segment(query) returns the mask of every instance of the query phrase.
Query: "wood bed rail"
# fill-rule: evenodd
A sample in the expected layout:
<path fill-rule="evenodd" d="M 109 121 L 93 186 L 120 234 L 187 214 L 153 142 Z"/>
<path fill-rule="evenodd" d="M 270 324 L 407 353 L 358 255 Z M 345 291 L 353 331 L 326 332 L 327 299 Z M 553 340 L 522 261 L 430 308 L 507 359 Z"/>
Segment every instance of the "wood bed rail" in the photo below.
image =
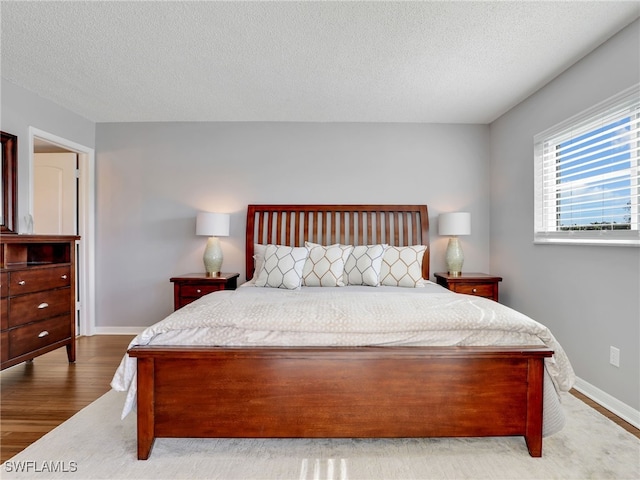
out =
<path fill-rule="evenodd" d="M 248 280 L 253 277 L 254 265 L 254 244 L 276 244 L 294 246 L 303 246 L 305 241 L 328 245 L 336 243 L 358 245 L 385 243 L 395 246 L 429 245 L 429 226 L 427 205 L 336 205 L 316 204 L 314 205 L 249 205 L 247 213 L 246 236 L 246 275 Z M 423 260 L 423 278 L 429 279 L 429 249 L 428 247 Z"/>

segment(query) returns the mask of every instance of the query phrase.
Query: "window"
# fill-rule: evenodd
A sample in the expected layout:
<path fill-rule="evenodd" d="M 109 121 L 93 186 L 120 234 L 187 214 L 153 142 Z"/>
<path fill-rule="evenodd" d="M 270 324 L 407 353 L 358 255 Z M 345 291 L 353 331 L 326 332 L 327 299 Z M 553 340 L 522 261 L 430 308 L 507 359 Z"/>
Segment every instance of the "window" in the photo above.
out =
<path fill-rule="evenodd" d="M 535 155 L 535 225 L 534 242 L 539 243 L 555 243 L 621 245 L 640 246 L 640 84 L 534 137 Z"/>

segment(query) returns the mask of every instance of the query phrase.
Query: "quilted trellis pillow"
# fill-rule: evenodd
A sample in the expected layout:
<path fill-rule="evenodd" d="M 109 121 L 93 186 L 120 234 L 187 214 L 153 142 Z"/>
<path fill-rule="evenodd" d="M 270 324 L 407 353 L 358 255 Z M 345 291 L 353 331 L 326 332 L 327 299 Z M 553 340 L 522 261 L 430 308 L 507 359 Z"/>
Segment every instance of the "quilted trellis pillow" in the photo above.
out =
<path fill-rule="evenodd" d="M 375 245 L 355 246 L 346 261 L 344 275 L 345 283 L 349 285 L 356 285 L 379 286 L 382 261 L 387 244 L 379 244 Z"/>
<path fill-rule="evenodd" d="M 263 266 L 259 273 L 255 283 L 256 287 L 268 287 L 290 289 L 296 289 L 300 287 L 302 282 L 302 273 L 309 251 L 306 247 L 295 247 L 276 245 L 267 245 L 265 250 Z"/>
<path fill-rule="evenodd" d="M 309 255 L 305 263 L 303 271 L 303 285 L 313 287 L 324 287 L 345 286 L 343 278 L 345 263 L 353 248 L 351 245 L 336 245 L 325 246 L 309 242 L 305 242 L 305 246 L 309 249 Z"/>
<path fill-rule="evenodd" d="M 391 246 L 386 249 L 383 257 L 381 271 L 381 284 L 387 286 L 412 287 L 420 287 L 426 285 L 422 276 L 422 269 L 423 257 L 427 247 L 423 245 L 415 245 L 417 246 L 397 247 Z"/>

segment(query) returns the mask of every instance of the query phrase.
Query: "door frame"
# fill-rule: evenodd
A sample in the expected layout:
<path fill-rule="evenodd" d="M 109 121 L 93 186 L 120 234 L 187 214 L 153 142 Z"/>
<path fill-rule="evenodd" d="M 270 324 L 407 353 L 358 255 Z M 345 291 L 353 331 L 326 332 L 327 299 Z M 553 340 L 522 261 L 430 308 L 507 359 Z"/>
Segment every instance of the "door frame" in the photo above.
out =
<path fill-rule="evenodd" d="M 78 335 L 92 336 L 95 332 L 95 314 L 96 310 L 95 293 L 95 155 L 94 149 L 74 142 L 36 128 L 29 126 L 29 191 L 28 213 L 33 216 L 34 152 L 35 137 L 78 154 L 79 181 L 78 190 L 78 234 L 80 235 L 79 264 L 80 271 L 78 288 L 79 292 L 79 303 L 80 319 Z"/>

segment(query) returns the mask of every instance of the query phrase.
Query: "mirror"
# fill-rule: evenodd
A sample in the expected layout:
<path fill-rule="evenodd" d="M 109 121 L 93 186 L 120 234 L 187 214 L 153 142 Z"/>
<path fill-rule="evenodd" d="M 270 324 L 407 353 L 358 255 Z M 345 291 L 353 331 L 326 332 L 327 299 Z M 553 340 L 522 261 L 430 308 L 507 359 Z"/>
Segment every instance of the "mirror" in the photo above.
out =
<path fill-rule="evenodd" d="M 0 191 L 3 201 L 3 207 L 0 216 L 0 233 L 5 234 L 17 233 L 17 136 L 0 131 L 2 147 L 1 170 L 2 181 L 0 185 Z"/>

